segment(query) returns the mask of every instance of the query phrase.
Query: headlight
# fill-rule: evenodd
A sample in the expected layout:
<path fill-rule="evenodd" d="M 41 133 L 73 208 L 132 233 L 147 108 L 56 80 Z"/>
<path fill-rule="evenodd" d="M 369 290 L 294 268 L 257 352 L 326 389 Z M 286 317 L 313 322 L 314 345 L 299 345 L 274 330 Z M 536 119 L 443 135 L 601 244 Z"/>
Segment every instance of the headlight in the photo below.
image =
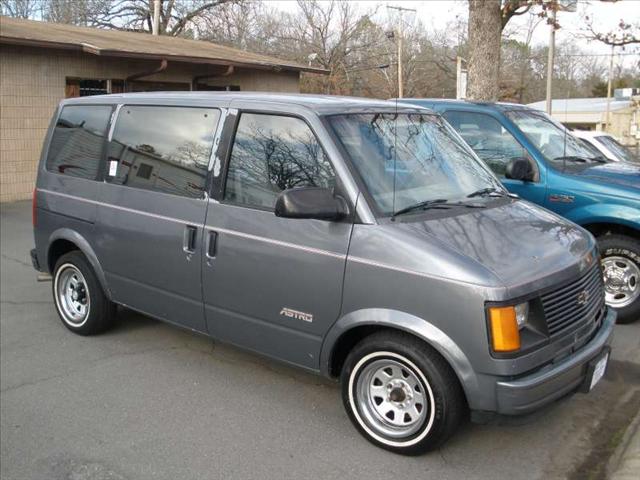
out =
<path fill-rule="evenodd" d="M 527 322 L 528 318 L 529 310 L 529 303 L 525 302 L 517 305 L 514 307 L 516 316 L 516 320 L 517 324 L 519 330 L 522 329 Z"/>
<path fill-rule="evenodd" d="M 521 345 L 520 336 L 520 331 L 528 321 L 529 306 L 528 302 L 512 306 L 488 307 L 492 347 L 495 352 L 513 352 L 519 350 Z"/>

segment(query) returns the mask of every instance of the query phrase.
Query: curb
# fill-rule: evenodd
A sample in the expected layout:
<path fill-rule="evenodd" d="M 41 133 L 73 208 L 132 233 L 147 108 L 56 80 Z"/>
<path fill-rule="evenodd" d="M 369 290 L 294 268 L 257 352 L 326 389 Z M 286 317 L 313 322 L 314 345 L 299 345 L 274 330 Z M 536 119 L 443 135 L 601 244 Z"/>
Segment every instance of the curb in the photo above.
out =
<path fill-rule="evenodd" d="M 615 452 L 608 463 L 606 470 L 606 478 L 610 480 L 636 480 L 640 471 L 640 412 L 638 412 L 632 420 Z"/>

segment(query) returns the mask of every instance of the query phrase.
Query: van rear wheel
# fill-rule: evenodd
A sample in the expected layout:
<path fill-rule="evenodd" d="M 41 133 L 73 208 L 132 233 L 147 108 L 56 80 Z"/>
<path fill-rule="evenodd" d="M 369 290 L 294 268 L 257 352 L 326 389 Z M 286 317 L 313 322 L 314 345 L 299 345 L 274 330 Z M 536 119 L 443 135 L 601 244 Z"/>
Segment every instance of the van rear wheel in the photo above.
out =
<path fill-rule="evenodd" d="M 407 455 L 417 455 L 438 447 L 453 434 L 466 412 L 466 405 L 463 391 L 456 376 L 445 360 L 434 350 L 416 338 L 404 333 L 387 331 L 371 335 L 357 344 L 347 357 L 341 376 L 343 403 L 352 422 L 364 437 L 374 444 L 391 451 Z"/>
<path fill-rule="evenodd" d="M 112 325 L 115 315 L 115 306 L 106 296 L 92 268 L 81 251 L 72 251 L 60 257 L 56 263 L 53 276 L 53 295 L 56 309 L 64 325 L 73 332 L 82 335 L 91 335 L 103 332 Z"/>
<path fill-rule="evenodd" d="M 640 318 L 640 241 L 624 235 L 613 234 L 600 237 L 598 241 L 601 253 L 605 287 L 605 298 L 607 305 L 615 309 L 618 315 L 617 319 L 618 323 L 630 323 Z"/>

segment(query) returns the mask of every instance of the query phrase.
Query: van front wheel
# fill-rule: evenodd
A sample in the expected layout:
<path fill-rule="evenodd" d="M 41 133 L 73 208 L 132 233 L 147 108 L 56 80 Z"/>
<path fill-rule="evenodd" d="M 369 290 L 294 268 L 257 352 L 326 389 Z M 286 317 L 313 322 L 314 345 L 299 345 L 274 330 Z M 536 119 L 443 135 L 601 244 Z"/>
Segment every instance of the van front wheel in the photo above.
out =
<path fill-rule="evenodd" d="M 60 257 L 56 263 L 53 276 L 53 295 L 56 309 L 64 325 L 73 332 L 82 335 L 90 335 L 100 333 L 112 325 L 115 314 L 115 305 L 106 297 L 92 268 L 81 251 L 72 251 Z"/>
<path fill-rule="evenodd" d="M 348 355 L 341 376 L 343 403 L 352 422 L 364 437 L 376 445 L 394 452 L 409 455 L 417 455 L 436 448 L 452 435 L 466 412 L 464 394 L 456 376 L 445 360 L 435 351 L 415 337 L 399 332 L 386 332 L 374 334 L 362 340 Z"/>
<path fill-rule="evenodd" d="M 604 277 L 606 303 L 617 311 L 618 317 L 618 323 L 630 323 L 640 318 L 640 241 L 628 236 L 615 234 L 599 237 L 598 242 L 601 254 Z"/>

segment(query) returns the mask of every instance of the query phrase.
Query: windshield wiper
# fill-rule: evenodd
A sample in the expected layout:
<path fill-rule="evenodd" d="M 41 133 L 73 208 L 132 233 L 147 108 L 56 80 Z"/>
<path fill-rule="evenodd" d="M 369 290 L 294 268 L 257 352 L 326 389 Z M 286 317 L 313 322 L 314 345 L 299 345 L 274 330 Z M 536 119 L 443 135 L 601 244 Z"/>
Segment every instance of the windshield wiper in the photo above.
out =
<path fill-rule="evenodd" d="M 419 202 L 400 209 L 393 214 L 391 218 L 392 219 L 399 215 L 410 212 L 414 210 L 422 209 L 425 210 L 431 208 L 448 208 L 448 199 L 433 199 Z"/>
<path fill-rule="evenodd" d="M 603 163 L 607 163 L 607 160 L 601 157 L 597 157 L 591 158 L 572 155 L 567 156 L 560 156 L 553 159 L 555 161 L 573 161 L 583 163 L 589 163 L 594 162 Z"/>
<path fill-rule="evenodd" d="M 493 194 L 497 194 L 499 196 L 504 196 L 505 194 L 503 191 L 494 187 L 486 187 L 488 188 L 483 188 L 478 190 L 471 193 L 465 197 L 470 198 L 478 196 L 485 196 Z"/>

